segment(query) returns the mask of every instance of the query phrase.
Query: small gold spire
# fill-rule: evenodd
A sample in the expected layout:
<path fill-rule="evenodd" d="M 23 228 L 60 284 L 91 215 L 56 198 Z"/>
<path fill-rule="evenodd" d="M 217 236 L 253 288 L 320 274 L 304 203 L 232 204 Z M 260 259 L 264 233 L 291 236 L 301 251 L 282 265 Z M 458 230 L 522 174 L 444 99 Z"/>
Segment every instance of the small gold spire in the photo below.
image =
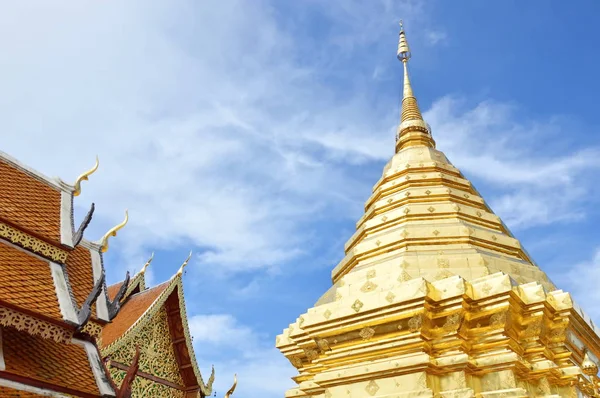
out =
<path fill-rule="evenodd" d="M 586 349 L 584 356 L 581 367 L 583 373 L 589 376 L 593 376 L 597 375 L 598 371 L 598 366 L 591 360 L 587 351 Z"/>
<path fill-rule="evenodd" d="M 154 252 L 152 252 L 151 256 L 144 265 L 140 272 L 142 274 L 144 274 L 147 268 L 151 263 L 154 257 Z"/>
<path fill-rule="evenodd" d="M 97 155 L 96 157 L 96 161 L 94 166 L 89 170 L 80 175 L 77 179 L 74 185 L 74 188 L 73 195 L 76 196 L 80 195 L 81 191 L 81 182 L 83 181 L 87 181 L 89 176 L 95 172 L 98 169 L 99 165 L 99 160 Z"/>
<path fill-rule="evenodd" d="M 102 238 L 100 242 L 101 248 L 101 250 L 103 253 L 107 251 L 109 246 L 108 243 L 108 239 L 112 236 L 116 236 L 118 231 L 124 227 L 127 224 L 128 220 L 128 212 L 129 211 L 125 210 L 125 217 L 124 221 L 109 230 Z"/>
<path fill-rule="evenodd" d="M 413 92 L 409 77 L 408 68 L 408 61 L 411 57 L 410 49 L 406 37 L 402 21 L 400 21 L 400 30 L 397 57 L 403 64 L 404 73 L 403 94 L 400 125 L 398 129 L 396 148 L 397 152 L 406 147 L 421 145 L 435 147 L 435 143 L 432 138 L 428 127 L 423 118 L 416 99 Z"/>
<path fill-rule="evenodd" d="M 400 61 L 408 60 L 411 56 L 410 50 L 407 42 L 403 26 L 403 22 L 401 19 L 400 24 L 400 29 L 398 49 L 397 55 Z"/>
<path fill-rule="evenodd" d="M 232 395 L 236 388 L 237 384 L 237 374 L 234 374 L 234 382 L 232 386 L 228 391 L 225 396 L 225 398 L 229 398 Z"/>
<path fill-rule="evenodd" d="M 185 267 L 188 263 L 191 258 L 192 254 L 192 252 L 191 250 L 188 256 L 181 266 L 177 273 L 178 276 L 181 276 Z"/>

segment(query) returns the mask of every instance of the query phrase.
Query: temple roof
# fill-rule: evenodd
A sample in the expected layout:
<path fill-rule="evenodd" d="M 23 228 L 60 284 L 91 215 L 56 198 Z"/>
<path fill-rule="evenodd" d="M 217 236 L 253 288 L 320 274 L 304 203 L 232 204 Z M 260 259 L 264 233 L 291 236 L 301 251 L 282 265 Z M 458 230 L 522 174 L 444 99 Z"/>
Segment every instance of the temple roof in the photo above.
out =
<path fill-rule="evenodd" d="M 82 305 L 94 285 L 91 251 L 87 248 L 79 245 L 70 253 L 66 263 L 66 267 L 72 291 L 77 304 Z"/>
<path fill-rule="evenodd" d="M 47 395 L 43 395 L 31 392 L 20 390 L 18 389 L 0 385 L 0 396 L 6 398 L 32 398 L 47 397 Z"/>
<path fill-rule="evenodd" d="M 107 295 L 110 300 L 113 300 L 116 296 L 118 292 L 123 284 L 122 280 L 121 282 L 116 283 L 107 287 Z"/>
<path fill-rule="evenodd" d="M 170 284 L 170 280 L 159 285 L 136 294 L 130 297 L 123 306 L 115 319 L 103 328 L 101 343 L 102 347 L 106 347 L 111 345 L 124 336 L 124 334 L 146 314 L 161 295 Z"/>
<path fill-rule="evenodd" d="M 129 296 L 143 291 L 146 289 L 145 278 L 145 271 L 152 261 L 154 256 L 154 252 L 151 257 L 147 261 L 139 272 L 130 280 L 127 288 L 124 295 L 123 294 L 122 300 L 126 300 Z M 123 284 L 123 281 L 121 281 L 107 287 L 107 295 L 110 300 L 114 300 L 118 292 Z"/>
<path fill-rule="evenodd" d="M 86 348 L 85 343 L 78 344 L 74 343 L 66 344 L 57 343 L 52 340 L 39 337 L 20 332 L 12 328 L 2 328 L 2 344 L 4 360 L 6 368 L 1 374 L 2 378 L 29 384 L 37 382 L 42 384 L 43 388 L 55 390 L 69 394 L 80 396 L 87 394 L 96 396 L 101 395 L 108 387 L 101 382 L 95 377 L 93 369 L 98 364 L 90 363 L 89 357 L 90 353 Z"/>
<path fill-rule="evenodd" d="M 46 317 L 59 321 L 63 321 L 50 266 L 47 262 L 28 253 L 4 242 L 0 241 L 0 301 L 26 311 L 42 314 Z"/>
<path fill-rule="evenodd" d="M 34 315 L 63 321 L 73 326 L 82 326 L 86 321 L 89 307 L 85 303 L 88 298 L 92 301 L 96 283 L 101 284 L 100 294 L 91 306 L 91 317 L 107 323 L 118 309 L 109 301 L 104 293 L 102 254 L 108 247 L 107 238 L 114 236 L 123 223 L 110 230 L 98 244 L 83 238 L 83 234 L 92 217 L 94 205 L 90 210 L 76 232 L 73 220 L 73 197 L 79 194 L 82 182 L 97 168 L 98 163 L 90 170 L 82 174 L 73 186 L 56 179 L 51 179 L 31 169 L 4 153 L 0 152 L 0 267 L 5 270 L 0 273 L 0 302 L 12 304 Z"/>
<path fill-rule="evenodd" d="M 125 344 L 129 344 L 135 339 L 136 335 L 152 318 L 161 308 L 165 307 L 169 318 L 169 326 L 174 350 L 183 380 L 186 388 L 201 389 L 204 395 L 210 395 L 212 388 L 212 381 L 214 377 L 214 370 L 207 384 L 205 384 L 197 364 L 189 331 L 183 293 L 182 275 L 179 271 L 173 278 L 161 284 L 130 295 L 125 301 L 117 317 L 103 328 L 100 343 L 100 349 L 103 356 L 109 356 Z M 135 282 L 138 277 L 143 278 L 143 272 L 133 278 L 133 288 L 144 282 L 143 280 Z M 109 287 L 109 293 L 118 290 L 119 283 Z"/>
<path fill-rule="evenodd" d="M 4 220 L 21 228 L 25 231 L 49 241 L 57 245 L 61 245 L 61 192 L 59 188 L 17 167 L 0 157 L 0 203 L 0 219 Z"/>

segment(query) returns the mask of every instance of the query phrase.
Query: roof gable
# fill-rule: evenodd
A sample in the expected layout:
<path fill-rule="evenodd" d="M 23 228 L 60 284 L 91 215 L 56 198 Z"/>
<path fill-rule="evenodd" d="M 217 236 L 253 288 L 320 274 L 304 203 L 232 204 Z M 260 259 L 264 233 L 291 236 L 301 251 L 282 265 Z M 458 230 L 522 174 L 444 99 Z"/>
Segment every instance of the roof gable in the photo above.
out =
<path fill-rule="evenodd" d="M 187 320 L 181 275 L 178 274 L 170 280 L 162 284 L 131 296 L 125 303 L 120 312 L 111 324 L 105 326 L 102 333 L 101 346 L 101 352 L 104 357 L 109 356 L 124 347 L 132 347 L 135 341 L 148 325 L 153 323 L 154 316 L 162 311 L 167 315 L 170 336 L 176 359 L 185 388 L 189 390 L 199 389 L 205 396 L 211 394 L 214 377 L 214 368 L 207 384 L 205 384 L 197 364 L 190 335 Z M 142 356 L 140 363 L 144 362 Z"/>

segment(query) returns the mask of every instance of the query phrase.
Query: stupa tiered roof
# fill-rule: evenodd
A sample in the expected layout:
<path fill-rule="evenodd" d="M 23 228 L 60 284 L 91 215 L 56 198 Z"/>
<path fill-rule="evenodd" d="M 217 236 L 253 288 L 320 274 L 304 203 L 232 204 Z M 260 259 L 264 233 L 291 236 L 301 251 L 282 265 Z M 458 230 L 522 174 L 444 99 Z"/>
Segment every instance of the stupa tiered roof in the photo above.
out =
<path fill-rule="evenodd" d="M 470 181 L 436 148 L 431 129 L 422 116 L 408 76 L 408 62 L 411 56 L 405 33 L 401 28 L 397 55 L 405 68 L 401 118 L 396 137 L 396 153 L 388 163 L 365 205 L 365 213 L 356 224 L 357 230 L 345 245 L 345 255 L 332 272 L 332 287 L 305 313 L 278 336 L 276 345 L 298 370 L 297 387 L 286 392 L 288 397 L 488 397 L 569 396 L 593 387 L 593 376 L 583 371 L 582 362 L 597 363 L 600 356 L 600 334 L 589 318 L 573 301 L 569 294 L 558 289 L 534 262 L 503 222 L 489 207 Z"/>

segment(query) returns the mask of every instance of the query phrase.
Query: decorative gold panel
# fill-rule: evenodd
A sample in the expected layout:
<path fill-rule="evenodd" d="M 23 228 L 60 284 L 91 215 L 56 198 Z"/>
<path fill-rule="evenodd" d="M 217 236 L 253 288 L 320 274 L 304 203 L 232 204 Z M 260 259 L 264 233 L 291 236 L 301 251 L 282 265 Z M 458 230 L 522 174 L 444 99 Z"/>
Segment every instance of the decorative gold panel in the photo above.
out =
<path fill-rule="evenodd" d="M 186 394 L 184 392 L 139 376 L 134 379 L 132 386 L 132 398 L 163 397 L 183 398 Z M 120 386 L 125 376 L 126 372 L 122 370 L 111 367 L 110 372 L 111 376 L 117 385 Z"/>
<path fill-rule="evenodd" d="M 161 308 L 144 327 L 140 329 L 131 343 L 123 346 L 110 355 L 111 360 L 127 365 L 130 364 L 135 354 L 135 349 L 136 345 L 140 347 L 140 353 L 139 370 L 169 381 L 178 385 L 183 385 L 183 381 L 181 377 L 177 363 L 169 329 L 167 315 L 165 308 Z"/>
<path fill-rule="evenodd" d="M 142 317 L 128 330 L 118 339 L 109 345 L 101 349 L 101 353 L 103 357 L 112 356 L 113 353 L 121 352 L 123 350 L 129 350 L 126 356 L 130 361 L 133 355 L 135 345 L 142 335 L 149 335 L 148 328 L 155 323 L 154 318 L 157 313 L 164 312 L 164 304 L 174 289 L 177 289 L 180 306 L 180 312 L 184 334 L 194 373 L 200 385 L 202 392 L 207 396 L 212 395 L 212 386 L 214 379 L 214 369 L 206 384 L 204 382 L 196 361 L 188 325 L 183 294 L 183 288 L 181 280 L 181 275 L 177 274 L 171 281 L 169 285 L 161 295 L 156 300 Z M 140 369 L 142 369 L 141 361 L 140 363 Z M 165 333 L 169 333 L 167 328 Z"/>
<path fill-rule="evenodd" d="M 67 260 L 68 254 L 67 252 L 56 247 L 30 235 L 8 225 L 4 223 L 0 222 L 0 237 L 5 239 L 25 249 L 27 249 L 53 261 L 64 264 Z"/>
<path fill-rule="evenodd" d="M 13 327 L 20 331 L 24 331 L 32 335 L 39 336 L 46 339 L 52 339 L 59 343 L 66 343 L 71 340 L 72 334 L 68 330 L 64 329 L 59 326 L 24 314 L 4 307 L 0 307 L 0 325 Z"/>

